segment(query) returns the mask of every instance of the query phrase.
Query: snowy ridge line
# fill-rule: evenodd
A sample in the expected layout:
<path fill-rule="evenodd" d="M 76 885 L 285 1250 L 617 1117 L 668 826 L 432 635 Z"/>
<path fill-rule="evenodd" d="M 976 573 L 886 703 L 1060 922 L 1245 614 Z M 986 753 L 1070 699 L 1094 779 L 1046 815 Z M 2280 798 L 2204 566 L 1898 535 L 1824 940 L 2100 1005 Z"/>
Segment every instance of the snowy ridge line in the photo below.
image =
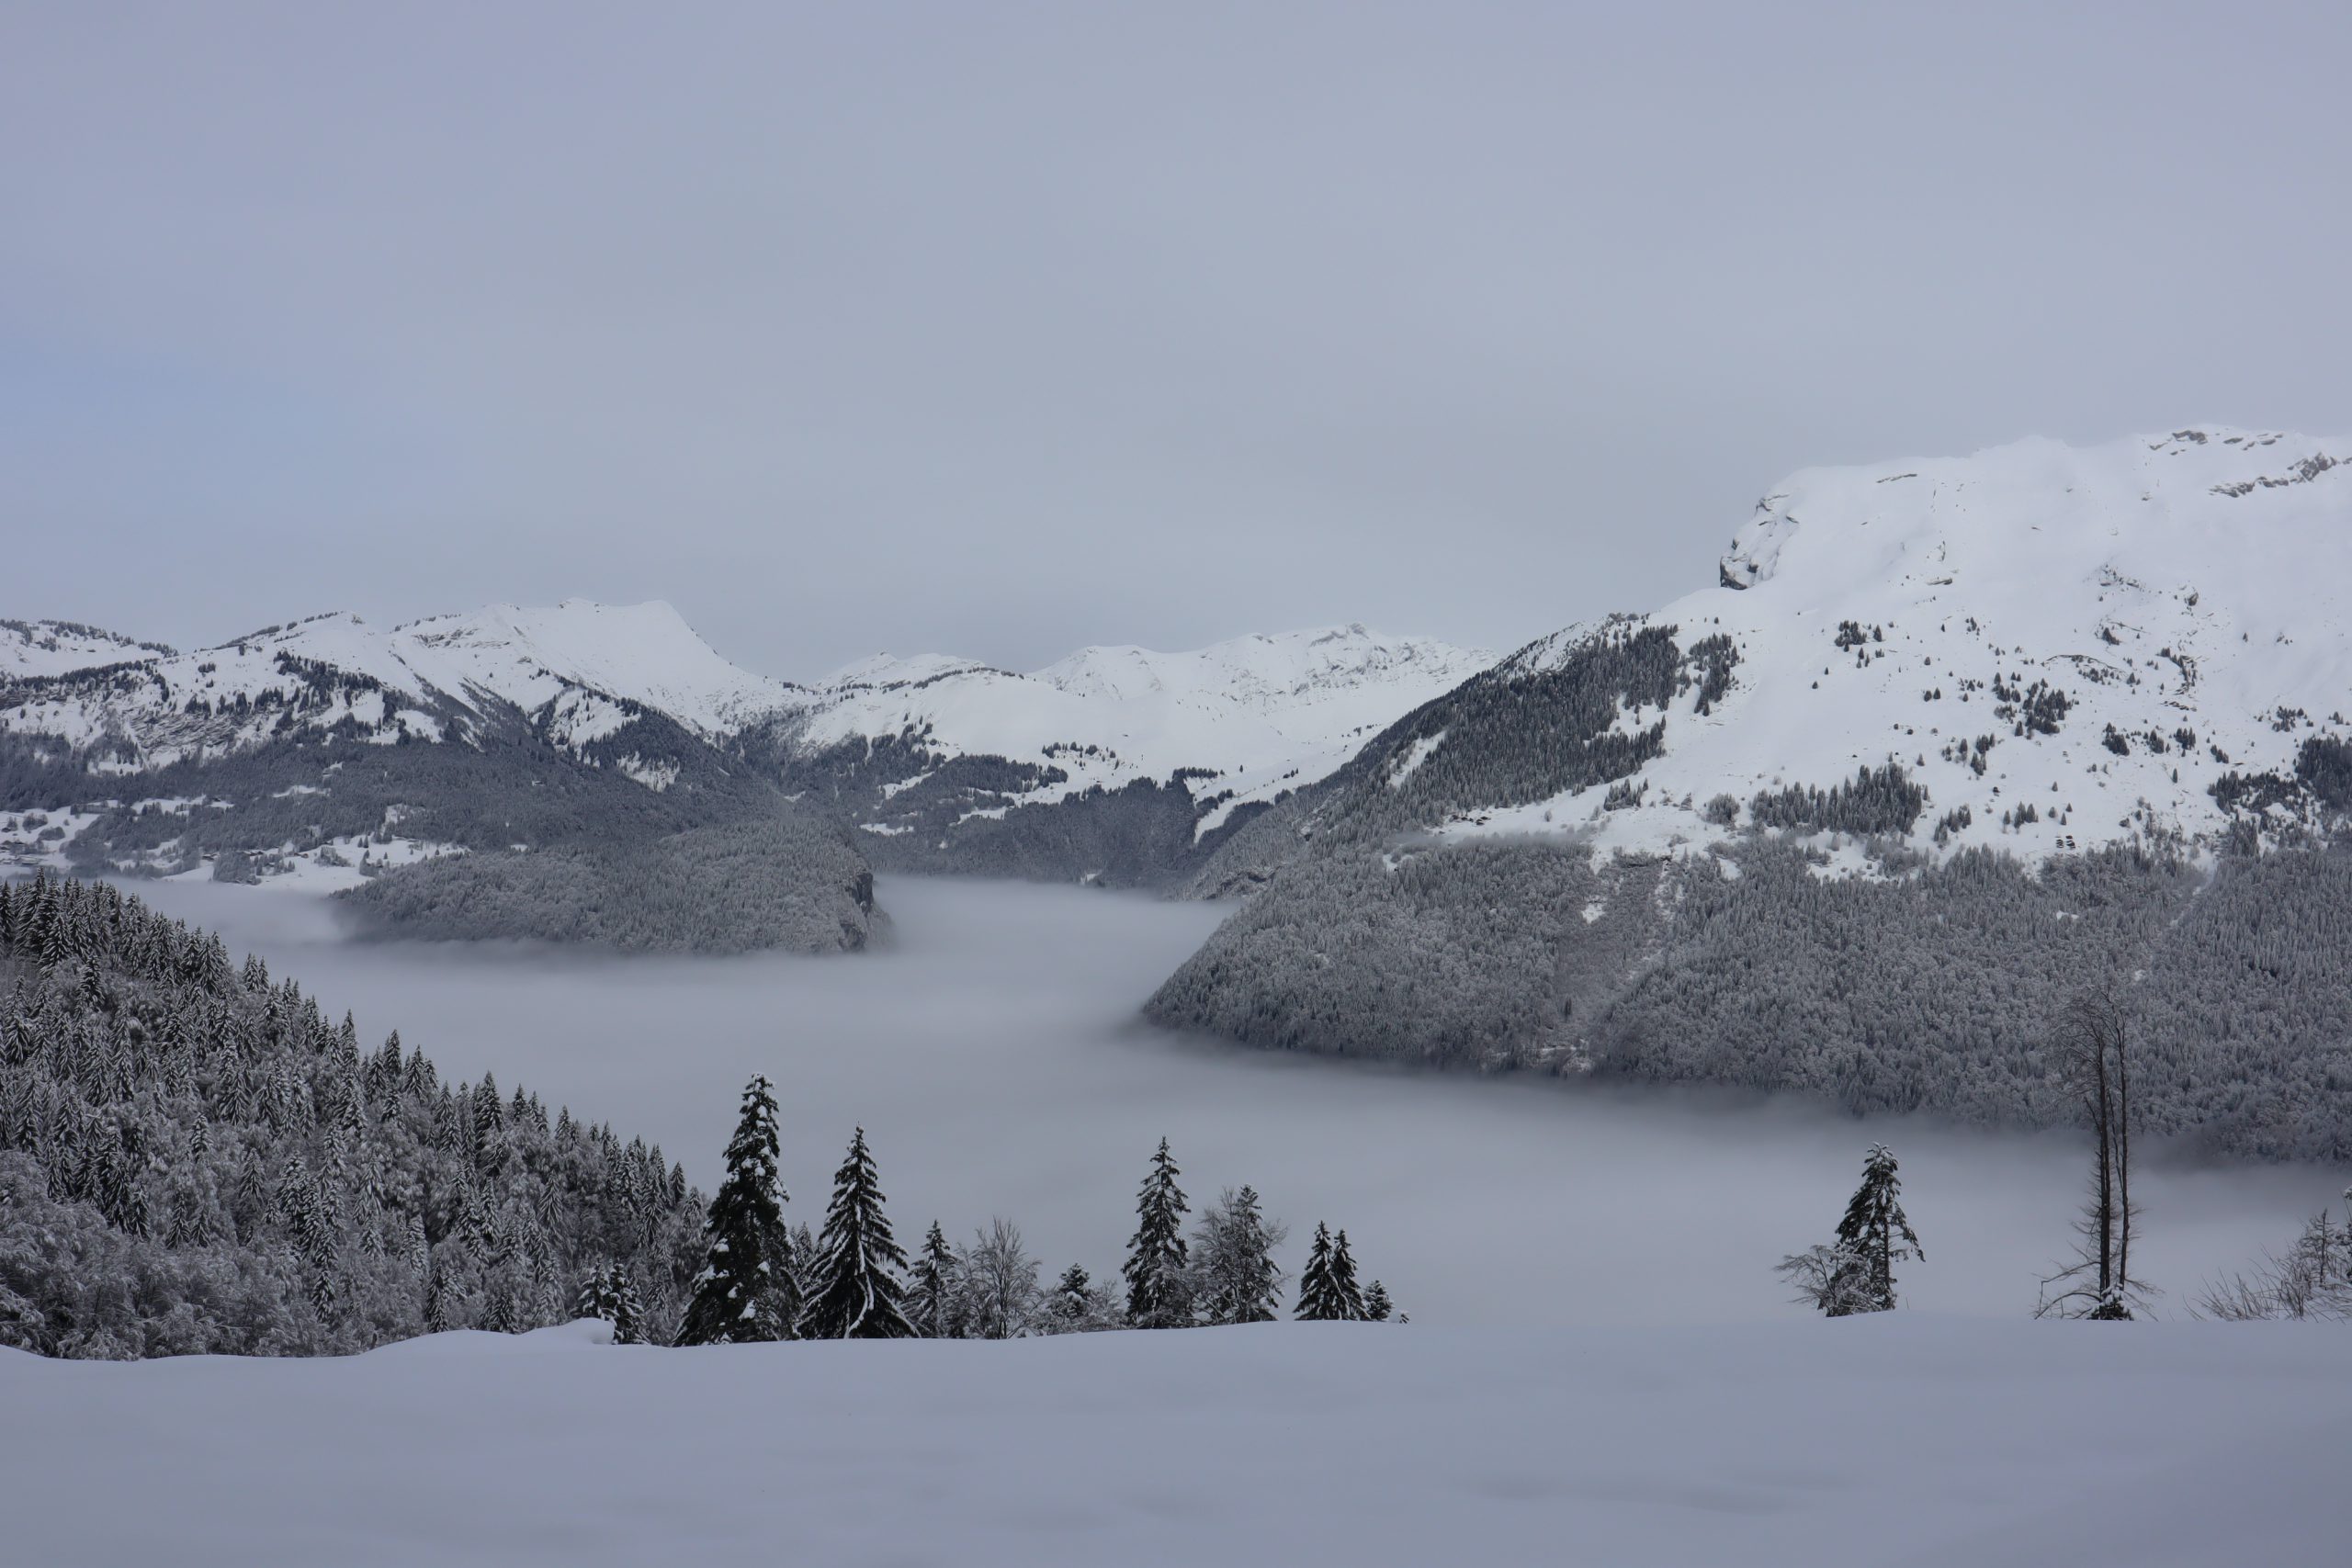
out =
<path fill-rule="evenodd" d="M 867 658 L 808 686 L 753 675 L 721 660 L 664 604 L 616 607 L 571 599 L 550 610 L 501 606 L 380 629 L 345 613 L 310 616 L 184 655 L 85 628 L 14 633 L 12 662 L 0 665 L 0 729 L 61 746 L 91 771 L 130 773 L 254 748 L 292 732 L 333 732 L 389 744 L 410 740 L 473 742 L 509 708 L 576 756 L 626 730 L 641 710 L 662 714 L 704 741 L 722 747 L 755 731 L 800 757 L 854 742 L 916 736 L 933 757 L 1000 756 L 1061 775 L 1022 795 L 1024 805 L 1180 774 L 1228 780 L 1217 816 L 1326 773 L 1393 717 L 1483 667 L 1489 656 L 1422 638 L 1388 638 L 1352 626 L 1239 638 L 1178 654 L 1125 647 L 1082 649 L 1029 675 L 943 655 Z M 616 764 L 654 787 L 675 775 L 658 758 Z"/>
<path fill-rule="evenodd" d="M 1723 556 L 1717 582 L 1654 612 L 1554 634 L 1510 656 L 1497 672 L 1539 678 L 1628 628 L 1670 628 L 1681 645 L 1723 637 L 1735 653 L 1728 689 L 1625 713 L 1624 730 L 1662 725 L 1655 754 L 1624 776 L 1527 799 L 1460 797 L 1434 826 L 1452 838 L 1588 831 L 1600 850 L 1654 855 L 1705 844 L 1736 828 L 1775 828 L 1755 805 L 1895 770 L 1925 796 L 1917 818 L 1871 830 L 1940 858 L 1979 845 L 2034 862 L 2116 841 L 2212 846 L 2233 832 L 2271 842 L 2295 840 L 2349 806 L 2352 694 L 2352 442 L 2207 426 L 2078 449 L 2036 439 L 1972 456 L 1800 471 L 1765 495 Z M 1420 769 L 1442 748 L 1403 754 L 1394 765 Z"/>

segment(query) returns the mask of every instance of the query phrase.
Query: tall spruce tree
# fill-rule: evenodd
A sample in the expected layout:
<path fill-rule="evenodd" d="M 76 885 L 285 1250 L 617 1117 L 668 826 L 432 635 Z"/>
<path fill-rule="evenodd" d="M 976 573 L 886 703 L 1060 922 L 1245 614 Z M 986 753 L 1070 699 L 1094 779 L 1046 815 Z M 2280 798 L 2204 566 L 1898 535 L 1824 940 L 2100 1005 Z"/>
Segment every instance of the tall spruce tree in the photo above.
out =
<path fill-rule="evenodd" d="M 776 1106 L 766 1077 L 755 1077 L 744 1090 L 739 1124 L 726 1150 L 727 1176 L 710 1204 L 706 1224 L 707 1259 L 675 1339 L 679 1345 L 772 1341 L 791 1337 L 799 1297 L 781 1205 L 787 1199 L 777 1177 Z"/>
<path fill-rule="evenodd" d="M 1308 1262 L 1302 1272 L 1300 1294 L 1294 1316 L 1300 1321 L 1361 1321 L 1365 1315 L 1365 1305 L 1355 1280 L 1353 1262 L 1342 1230 L 1335 1239 L 1325 1224 L 1318 1223 L 1311 1246 Z"/>
<path fill-rule="evenodd" d="M 831 1201 L 819 1238 L 820 1284 L 804 1309 L 798 1330 L 808 1338 L 893 1338 L 916 1337 L 902 1310 L 905 1289 L 898 1272 L 906 1267 L 908 1258 L 893 1238 L 870 1154 L 860 1127 L 836 1176 Z"/>
<path fill-rule="evenodd" d="M 957 1258 L 937 1219 L 931 1224 L 910 1274 L 910 1288 L 908 1304 L 910 1320 L 921 1337 L 960 1337 L 956 1309 Z"/>
<path fill-rule="evenodd" d="M 1182 1217 L 1189 1206 L 1176 1179 L 1181 1173 L 1170 1154 L 1168 1139 L 1162 1138 L 1138 1196 L 1138 1229 L 1130 1241 L 1130 1254 L 1121 1271 L 1128 1285 L 1128 1320 L 1135 1327 L 1154 1328 L 1182 1326 L 1190 1322 L 1192 1312 L 1187 1246 L 1182 1232 Z"/>
<path fill-rule="evenodd" d="M 1900 1185 L 1895 1156 L 1883 1145 L 1873 1144 L 1867 1152 L 1862 1180 L 1852 1196 L 1836 1232 L 1838 1248 L 1851 1261 L 1847 1266 L 1859 1271 L 1824 1307 L 1828 1316 L 1892 1310 L 1896 1306 L 1893 1263 L 1925 1257 L 1899 1201 Z"/>
<path fill-rule="evenodd" d="M 1347 1232 L 1343 1228 L 1335 1233 L 1331 1251 L 1331 1270 L 1349 1321 L 1363 1321 L 1366 1315 L 1364 1301 L 1358 1280 Z"/>

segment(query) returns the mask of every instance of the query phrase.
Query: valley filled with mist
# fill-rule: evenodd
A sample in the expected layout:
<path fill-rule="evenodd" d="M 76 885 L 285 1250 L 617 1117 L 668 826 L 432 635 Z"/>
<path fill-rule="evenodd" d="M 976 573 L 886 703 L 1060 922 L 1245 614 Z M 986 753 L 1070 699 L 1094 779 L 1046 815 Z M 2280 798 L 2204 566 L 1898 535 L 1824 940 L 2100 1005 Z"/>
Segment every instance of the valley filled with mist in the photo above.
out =
<path fill-rule="evenodd" d="M 886 875 L 876 894 L 894 919 L 891 942 L 856 956 L 606 957 L 519 942 L 424 943 L 354 941 L 336 905 L 290 888 L 144 881 L 126 889 L 297 977 L 332 1018 L 351 1010 L 368 1045 L 394 1029 L 452 1080 L 482 1075 L 659 1145 L 706 1191 L 716 1185 L 741 1087 L 756 1073 L 776 1084 L 787 1219 L 812 1224 L 851 1129 L 865 1127 L 903 1242 L 935 1217 L 958 1243 L 998 1216 L 1015 1222 L 1049 1280 L 1070 1263 L 1114 1276 L 1135 1224 L 1134 1196 L 1159 1138 L 1169 1138 L 1196 1206 L 1224 1188 L 1252 1184 L 1291 1235 L 1276 1257 L 1295 1276 L 1317 1222 L 1349 1230 L 1364 1279 L 1379 1278 L 1416 1323 L 1482 1325 L 1712 1323 L 1803 1316 L 1773 1267 L 1833 1227 L 1867 1144 L 1896 1148 L 1926 1258 L 1900 1270 L 1905 1304 L 1934 1312 L 2021 1316 L 2069 1246 L 2087 1143 L 2075 1132 L 2020 1134 L 1945 1127 L 1929 1117 L 1848 1117 L 1802 1099 L 1501 1077 L 1256 1050 L 1146 1025 L 1137 1004 L 1220 921 L 1222 907 L 1094 889 Z M 2158 1315 L 2184 1315 L 2196 1292 L 2295 1228 L 2342 1185 L 2324 1168 L 2169 1161 L 2160 1147 L 2143 1155 L 2143 1272 L 2162 1290 Z"/>

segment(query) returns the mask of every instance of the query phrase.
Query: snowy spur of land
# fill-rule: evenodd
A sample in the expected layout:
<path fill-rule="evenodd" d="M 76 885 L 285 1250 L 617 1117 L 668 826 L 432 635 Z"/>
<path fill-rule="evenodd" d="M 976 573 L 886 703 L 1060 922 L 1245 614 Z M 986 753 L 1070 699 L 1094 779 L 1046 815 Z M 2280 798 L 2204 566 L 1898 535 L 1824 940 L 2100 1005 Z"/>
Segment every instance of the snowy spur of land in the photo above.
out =
<path fill-rule="evenodd" d="M 1737 1326 L 1473 1332 L 1422 1325 L 1301 1325 L 995 1342 L 820 1343 L 674 1350 L 601 1345 L 594 1323 L 520 1336 L 439 1335 L 345 1359 L 55 1362 L 0 1350 L 0 1512 L 12 1561 L 45 1564 L 555 1564 L 725 1563 L 1064 1564 L 1565 1564 L 1841 1568 L 2128 1563 L 2139 1568 L 2340 1562 L 2352 1524 L 2352 1337 L 2333 1325 L 1973 1322 L 1900 1313 L 1871 1318 Z"/>
<path fill-rule="evenodd" d="M 1665 720 L 1664 752 L 1625 784 L 1643 790 L 1640 805 L 1605 810 L 1603 785 L 1510 808 L 1464 810 L 1449 836 L 1589 832 L 1599 849 L 1653 853 L 1722 837 L 1702 813 L 1718 793 L 1740 802 L 1785 784 L 1834 785 L 1863 767 L 1898 762 L 1929 795 L 1912 838 L 1922 850 L 1990 845 L 2028 859 L 2177 831 L 2193 842 L 2226 823 L 2209 788 L 2226 773 L 2293 774 L 2299 746 L 2315 733 L 2344 729 L 2352 659 L 2352 441 L 2209 426 L 2078 448 L 2038 438 L 1960 457 L 1804 469 L 1768 492 L 1722 558 L 1720 581 L 1644 617 L 1689 643 L 1721 632 L 1738 647 L 1732 690 L 1702 715 L 1694 697 L 1623 716 L 1625 734 Z M 2068 705 L 2053 733 L 2018 729 L 1994 685 L 2056 688 Z M 1595 630 L 1575 626 L 1513 656 L 1530 671 L 1558 664 Z M 1965 805 L 1973 819 L 1931 843 L 1943 818 Z M 1973 740 L 1992 737 L 1979 772 Z M 2030 803 L 2034 821 L 2003 822 Z"/>

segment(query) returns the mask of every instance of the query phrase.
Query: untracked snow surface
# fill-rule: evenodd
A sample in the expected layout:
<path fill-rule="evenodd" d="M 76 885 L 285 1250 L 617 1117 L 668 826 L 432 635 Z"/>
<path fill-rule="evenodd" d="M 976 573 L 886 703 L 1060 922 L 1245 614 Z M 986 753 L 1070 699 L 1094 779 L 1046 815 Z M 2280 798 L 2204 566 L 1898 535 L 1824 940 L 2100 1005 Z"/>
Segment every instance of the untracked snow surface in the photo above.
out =
<path fill-rule="evenodd" d="M 1494 1333 L 1408 1325 L 1300 1325 L 996 1342 L 812 1343 L 682 1350 L 608 1347 L 593 1323 L 516 1337 L 447 1334 L 341 1360 L 55 1362 L 0 1350 L 0 1536 L 8 1562 L 49 1567 L 157 1562 L 197 1568 L 290 1564 L 840 1564 L 1403 1565 L 1577 1564 L 1838 1568 L 2337 1563 L 2352 1533 L 2352 1336 L 2333 1325 L 1974 1323 L 1901 1313 L 1881 1317 L 1730 1327 Z"/>

